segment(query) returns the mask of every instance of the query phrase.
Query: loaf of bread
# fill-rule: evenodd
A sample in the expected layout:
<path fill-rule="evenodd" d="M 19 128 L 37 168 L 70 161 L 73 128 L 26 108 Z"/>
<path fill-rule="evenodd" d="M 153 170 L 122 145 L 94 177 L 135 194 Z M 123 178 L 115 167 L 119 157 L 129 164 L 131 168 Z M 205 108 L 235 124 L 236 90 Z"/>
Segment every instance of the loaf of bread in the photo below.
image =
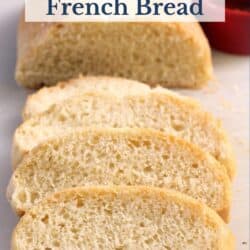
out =
<path fill-rule="evenodd" d="M 50 249 L 153 249 L 190 250 L 234 250 L 234 238 L 231 232 L 221 219 L 215 212 L 204 205 L 189 197 L 177 192 L 157 188 L 120 186 L 122 187 L 99 187 L 77 188 L 62 191 L 36 205 L 23 216 L 14 231 L 12 238 L 12 250 L 35 249 L 39 250 Z"/>
<path fill-rule="evenodd" d="M 14 136 L 13 151 L 13 163 L 15 167 L 23 156 L 38 144 L 52 137 L 56 137 L 65 132 L 74 129 L 85 127 L 112 127 L 119 128 L 130 127 L 151 128 L 163 131 L 169 134 L 173 134 L 201 147 L 206 151 L 210 153 L 226 167 L 230 177 L 234 177 L 235 168 L 233 155 L 230 145 L 220 122 L 211 115 L 207 113 L 195 102 L 192 99 L 179 96 L 169 91 L 165 92 L 151 91 L 142 95 L 128 96 L 121 98 L 105 93 L 91 93 L 80 95 L 53 106 L 43 113 L 32 118 L 24 122 L 16 131 Z"/>
<path fill-rule="evenodd" d="M 211 54 L 208 42 L 201 28 L 198 23 L 32 23 L 24 22 L 23 16 L 20 21 L 18 39 L 18 52 L 16 72 L 16 78 L 17 82 L 26 87 L 36 88 L 45 85 L 53 85 L 60 81 L 68 80 L 81 74 L 86 75 L 97 75 L 120 76 L 149 83 L 151 85 L 159 84 L 170 87 L 188 87 L 195 88 L 203 85 L 212 77 L 212 71 Z"/>
<path fill-rule="evenodd" d="M 48 109 L 52 105 L 67 99 L 84 92 L 105 91 L 116 96 L 122 96 L 130 94 L 141 94 L 142 92 L 149 91 L 150 87 L 147 85 L 136 81 L 128 80 L 123 78 L 107 77 L 84 77 L 80 76 L 79 78 L 73 79 L 66 82 L 59 82 L 56 86 L 50 87 L 45 87 L 28 96 L 23 112 L 23 119 L 25 120 Z"/>
<path fill-rule="evenodd" d="M 14 210 L 20 214 L 26 211 L 35 204 L 54 192 L 67 188 L 79 186 L 108 185 L 143 185 L 170 188 L 191 196 L 206 204 L 215 210 L 228 222 L 231 197 L 231 184 L 224 167 L 208 154 L 204 153 L 199 148 L 176 137 L 166 135 L 155 130 L 139 129 L 89 129 L 81 131 L 74 131 L 41 144 L 26 155 L 13 175 L 8 190 L 8 196 Z"/>

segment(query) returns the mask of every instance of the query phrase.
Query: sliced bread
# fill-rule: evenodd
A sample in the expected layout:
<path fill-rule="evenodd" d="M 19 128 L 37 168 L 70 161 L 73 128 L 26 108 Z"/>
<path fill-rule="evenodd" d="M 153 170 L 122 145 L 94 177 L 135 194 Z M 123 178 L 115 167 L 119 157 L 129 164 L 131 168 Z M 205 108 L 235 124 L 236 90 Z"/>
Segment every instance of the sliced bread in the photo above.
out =
<path fill-rule="evenodd" d="M 53 106 L 43 113 L 24 122 L 16 131 L 14 136 L 13 151 L 13 162 L 14 168 L 20 162 L 23 156 L 38 144 L 52 137 L 55 137 L 65 132 L 74 129 L 85 127 L 111 127 L 120 128 L 129 127 L 152 128 L 166 132 L 166 133 L 175 135 L 201 147 L 201 148 L 210 153 L 226 167 L 230 177 L 234 177 L 235 168 L 234 159 L 230 145 L 220 122 L 214 118 L 211 114 L 207 113 L 195 102 L 190 99 L 173 94 L 170 91 L 164 92 L 151 91 L 147 94 L 132 96 L 126 96 L 122 98 L 105 93 L 91 93 L 80 95 Z"/>
<path fill-rule="evenodd" d="M 107 77 L 81 77 L 65 82 L 59 82 L 56 86 L 50 87 L 44 87 L 28 97 L 24 108 L 23 115 L 24 121 L 34 115 L 41 113 L 46 110 L 52 105 L 59 102 L 67 99 L 71 97 L 80 93 L 92 91 L 106 91 L 117 96 L 122 96 L 130 94 L 139 94 L 145 91 L 149 91 L 150 87 L 147 85 L 136 81 L 128 80 L 123 78 Z"/>
<path fill-rule="evenodd" d="M 200 26 L 197 22 L 191 23 L 114 23 L 110 22 L 92 23 L 33 23 L 25 22 L 23 16 L 19 23 L 18 46 L 18 51 L 16 73 L 16 79 L 22 85 L 27 87 L 36 88 L 42 85 L 53 85 L 60 81 L 64 81 L 76 77 L 80 74 L 97 76 L 98 75 L 119 76 L 141 81 L 146 82 L 152 85 L 159 84 L 170 87 L 197 87 L 205 85 L 212 75 L 211 53 L 208 42 Z"/>
<path fill-rule="evenodd" d="M 187 194 L 206 204 L 218 212 L 228 222 L 231 197 L 231 184 L 224 167 L 208 154 L 203 152 L 199 148 L 176 137 L 166 135 L 155 130 L 139 129 L 89 129 L 81 131 L 72 132 L 41 144 L 26 155 L 21 163 L 14 173 L 8 188 L 8 196 L 14 210 L 21 214 L 44 198 L 56 191 L 77 186 L 110 185 L 143 185 L 170 188 Z"/>
<path fill-rule="evenodd" d="M 231 232 L 221 219 L 215 212 L 204 205 L 189 197 L 177 192 L 156 188 L 119 186 L 121 187 L 93 187 L 69 189 L 55 194 L 34 207 L 23 216 L 14 231 L 12 237 L 12 250 L 37 249 L 37 250 L 52 249 L 143 249 L 200 250 L 234 250 L 234 238 Z"/>

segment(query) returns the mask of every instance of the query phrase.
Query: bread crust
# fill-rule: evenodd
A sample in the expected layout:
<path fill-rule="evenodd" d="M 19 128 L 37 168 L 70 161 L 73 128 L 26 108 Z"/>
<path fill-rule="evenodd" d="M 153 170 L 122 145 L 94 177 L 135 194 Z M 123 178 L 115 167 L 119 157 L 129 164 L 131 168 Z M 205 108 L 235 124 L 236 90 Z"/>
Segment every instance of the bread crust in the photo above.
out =
<path fill-rule="evenodd" d="M 222 197 L 223 203 L 222 201 L 223 207 L 217 211 L 220 216 L 227 222 L 229 222 L 230 216 L 230 206 L 232 197 L 231 190 L 231 183 L 228 177 L 227 173 L 226 168 L 213 158 L 210 154 L 206 153 L 197 146 L 187 142 L 180 138 L 170 135 L 161 132 L 157 130 L 147 129 L 140 129 L 136 128 L 130 129 L 129 128 L 119 129 L 109 128 L 111 129 L 93 128 L 89 128 L 76 131 L 72 131 L 64 135 L 57 138 L 53 138 L 39 145 L 33 149 L 30 153 L 25 156 L 20 164 L 20 168 L 25 167 L 28 161 L 27 167 L 28 166 L 30 158 L 38 152 L 45 149 L 50 147 L 55 148 L 59 145 L 61 145 L 67 141 L 75 140 L 75 138 L 88 138 L 88 136 L 92 134 L 98 137 L 104 137 L 106 136 L 115 140 L 120 137 L 129 138 L 134 138 L 134 140 L 140 140 L 140 138 L 147 138 L 147 140 L 150 138 L 158 140 L 160 142 L 167 142 L 174 145 L 179 145 L 179 147 L 184 148 L 194 157 L 201 161 L 211 163 L 206 165 L 212 174 L 213 174 L 215 179 L 223 185 L 224 197 Z M 21 215 L 25 213 L 25 208 L 20 207 L 12 201 L 12 196 L 15 192 L 16 187 L 15 182 L 13 176 L 8 187 L 7 196 L 13 208 L 17 214 Z M 20 171 L 18 166 L 17 171 Z"/>
<path fill-rule="evenodd" d="M 28 224 L 30 215 L 36 215 L 40 208 L 48 206 L 53 206 L 53 204 L 64 203 L 72 200 L 88 198 L 92 196 L 97 197 L 97 196 L 101 197 L 107 195 L 107 194 L 114 199 L 117 197 L 124 199 L 130 198 L 135 199 L 139 197 L 145 199 L 151 199 L 158 200 L 161 204 L 165 202 L 172 202 L 190 209 L 195 217 L 200 217 L 205 225 L 215 229 L 219 232 L 218 241 L 217 240 L 218 246 L 216 249 L 221 250 L 231 250 L 235 249 L 234 244 L 234 237 L 231 231 L 227 227 L 222 220 L 213 210 L 191 198 L 175 191 L 157 188 L 141 186 L 129 186 L 105 187 L 99 186 L 101 187 L 80 187 L 61 191 L 46 199 L 31 209 L 21 218 L 12 235 L 12 250 L 16 250 L 20 249 L 19 243 L 17 241 L 18 231 L 22 229 L 23 225 Z"/>

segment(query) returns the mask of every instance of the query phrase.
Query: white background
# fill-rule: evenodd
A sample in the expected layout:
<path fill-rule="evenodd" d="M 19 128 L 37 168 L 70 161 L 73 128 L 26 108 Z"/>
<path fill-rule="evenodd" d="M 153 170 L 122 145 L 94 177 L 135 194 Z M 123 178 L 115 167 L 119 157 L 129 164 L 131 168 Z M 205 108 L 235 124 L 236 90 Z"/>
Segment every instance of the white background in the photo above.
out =
<path fill-rule="evenodd" d="M 236 236 L 237 242 L 237 249 L 244 250 L 249 248 L 249 57 L 243 57 L 227 55 L 222 53 L 214 52 L 214 62 L 215 70 L 218 81 L 211 82 L 208 87 L 199 91 L 180 91 L 190 95 L 195 96 L 212 112 L 222 119 L 226 128 L 229 133 L 236 152 L 238 164 L 238 174 L 234 183 L 234 191 L 232 221 L 230 225 Z M 1 1 L 0 18 L 0 250 L 6 250 L 10 248 L 11 233 L 17 221 L 16 217 L 12 212 L 5 197 L 5 191 L 11 174 L 10 153 L 12 136 L 15 129 L 21 120 L 20 114 L 28 91 L 22 88 L 17 86 L 14 80 L 14 74 L 16 42 L 16 29 L 18 17 L 23 4 L 21 0 L 13 0 L 9 1 Z"/>

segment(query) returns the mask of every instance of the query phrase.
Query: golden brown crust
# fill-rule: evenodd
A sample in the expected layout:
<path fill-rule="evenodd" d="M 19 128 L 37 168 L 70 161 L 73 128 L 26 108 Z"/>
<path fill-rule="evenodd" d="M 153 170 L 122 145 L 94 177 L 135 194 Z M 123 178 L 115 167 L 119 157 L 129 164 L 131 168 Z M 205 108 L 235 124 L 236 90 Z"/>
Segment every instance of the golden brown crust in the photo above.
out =
<path fill-rule="evenodd" d="M 135 198 L 140 197 L 144 199 L 152 199 L 152 198 L 162 204 L 170 202 L 174 202 L 174 203 L 189 209 L 193 213 L 194 217 L 198 217 L 202 219 L 203 223 L 219 232 L 218 239 L 218 247 L 215 249 L 222 250 L 227 250 L 234 249 L 234 238 L 231 232 L 227 227 L 222 220 L 213 210 L 191 198 L 187 196 L 177 192 L 170 190 L 166 190 L 158 188 L 154 188 L 142 186 L 129 187 L 125 186 L 118 186 L 116 187 L 82 187 L 64 190 L 55 194 L 49 198 L 45 199 L 40 203 L 28 211 L 27 214 L 22 217 L 18 224 L 13 233 L 12 240 L 12 249 L 19 249 L 18 243 L 16 240 L 18 232 L 22 227 L 22 223 L 23 224 L 29 223 L 29 215 L 36 214 L 41 208 L 49 206 L 53 206 L 53 204 L 64 203 L 80 198 L 82 199 L 86 198 L 91 197 L 103 196 L 108 195 L 114 199 L 117 197 L 124 199 Z"/>

